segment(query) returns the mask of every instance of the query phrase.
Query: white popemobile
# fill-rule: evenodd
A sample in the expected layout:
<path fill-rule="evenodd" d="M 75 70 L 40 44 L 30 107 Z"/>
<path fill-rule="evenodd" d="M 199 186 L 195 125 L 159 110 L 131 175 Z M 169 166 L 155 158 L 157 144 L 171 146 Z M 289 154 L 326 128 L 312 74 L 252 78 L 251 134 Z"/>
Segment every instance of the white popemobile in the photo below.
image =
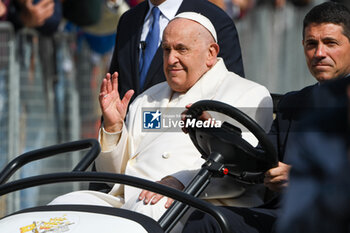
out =
<path fill-rule="evenodd" d="M 217 207 L 197 198 L 209 183 L 212 177 L 222 177 L 228 175 L 241 182 L 248 183 L 260 183 L 265 171 L 277 165 L 277 157 L 274 149 L 263 130 L 252 120 L 239 110 L 228 105 L 217 101 L 200 101 L 192 105 L 187 114 L 192 119 L 196 119 L 205 111 L 215 111 L 225 114 L 239 122 L 256 136 L 263 150 L 252 147 L 249 143 L 242 139 L 240 129 L 226 122 L 219 127 L 207 128 L 200 127 L 188 128 L 191 139 L 206 161 L 197 175 L 183 192 L 146 180 L 121 174 L 117 174 L 85 171 L 98 155 L 100 151 L 100 147 L 98 141 L 94 139 L 88 139 L 56 145 L 25 153 L 19 156 L 9 163 L 0 173 L 0 196 L 29 187 L 53 183 L 78 181 L 118 183 L 129 185 L 159 193 L 177 200 L 161 218 L 158 222 L 142 214 L 123 209 L 102 206 L 82 205 L 62 205 L 40 206 L 22 210 L 4 217 L 0 221 L 1 233 L 94 233 L 98 232 L 109 233 L 123 232 L 142 233 L 146 232 L 157 233 L 169 232 L 175 224 L 183 216 L 189 205 L 212 215 L 218 221 L 223 233 L 230 233 L 228 221 Z M 58 154 L 79 150 L 90 148 L 90 150 L 73 170 L 72 172 L 56 173 L 42 175 L 25 178 L 11 182 L 7 182 L 11 175 L 22 166 L 30 162 Z"/>

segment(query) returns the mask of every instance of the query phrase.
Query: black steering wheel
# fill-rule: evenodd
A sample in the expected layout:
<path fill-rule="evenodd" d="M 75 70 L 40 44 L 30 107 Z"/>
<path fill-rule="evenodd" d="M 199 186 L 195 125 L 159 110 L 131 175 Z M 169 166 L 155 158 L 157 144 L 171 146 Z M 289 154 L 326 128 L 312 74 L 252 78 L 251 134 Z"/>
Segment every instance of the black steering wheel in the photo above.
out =
<path fill-rule="evenodd" d="M 233 177 L 238 181 L 249 184 L 262 183 L 264 178 L 264 173 L 269 169 L 277 166 L 278 162 L 277 154 L 274 147 L 264 131 L 257 123 L 244 113 L 236 108 L 222 102 L 211 100 L 203 100 L 195 103 L 191 106 L 187 112 L 187 120 L 196 121 L 203 111 L 213 111 L 221 113 L 234 119 L 248 129 L 259 141 L 259 147 L 254 147 L 241 137 L 241 129 L 225 121 L 219 128 L 212 127 L 198 127 L 195 123 L 193 127 L 188 127 L 189 135 L 192 141 L 201 154 L 203 159 L 207 160 L 212 153 L 217 153 L 221 155 L 223 159 L 219 162 L 223 164 L 223 173 Z M 210 124 L 210 126 L 214 126 L 216 124 Z"/>

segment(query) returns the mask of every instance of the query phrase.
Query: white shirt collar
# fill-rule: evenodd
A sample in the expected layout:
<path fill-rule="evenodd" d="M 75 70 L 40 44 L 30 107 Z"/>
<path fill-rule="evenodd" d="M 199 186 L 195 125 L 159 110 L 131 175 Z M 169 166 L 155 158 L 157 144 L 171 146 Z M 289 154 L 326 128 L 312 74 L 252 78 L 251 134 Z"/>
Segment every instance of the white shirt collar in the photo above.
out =
<path fill-rule="evenodd" d="M 158 7 L 163 17 L 166 17 L 168 21 L 169 21 L 174 18 L 183 0 L 167 0 L 158 6 Z M 149 10 L 146 15 L 145 20 L 149 19 L 151 12 L 154 6 L 151 2 L 152 1 L 148 0 L 148 3 L 150 7 Z"/>
<path fill-rule="evenodd" d="M 161 13 L 160 18 L 159 25 L 160 23 L 160 33 L 159 44 L 160 44 L 162 37 L 163 32 L 170 20 L 174 18 L 179 8 L 183 1 L 184 0 L 166 0 L 166 1 L 159 5 L 158 7 Z M 146 15 L 143 26 L 141 37 L 141 41 L 145 41 L 149 28 L 153 21 L 151 14 L 152 8 L 153 10 L 154 5 L 148 0 L 148 3 L 150 7 Z"/>

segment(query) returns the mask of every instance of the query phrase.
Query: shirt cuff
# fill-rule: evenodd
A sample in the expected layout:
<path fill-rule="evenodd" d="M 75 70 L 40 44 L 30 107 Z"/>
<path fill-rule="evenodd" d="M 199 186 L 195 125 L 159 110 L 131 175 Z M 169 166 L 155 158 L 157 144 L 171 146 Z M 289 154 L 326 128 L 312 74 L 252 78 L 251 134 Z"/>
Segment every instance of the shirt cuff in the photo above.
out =
<path fill-rule="evenodd" d="M 106 131 L 102 125 L 100 132 L 100 140 L 101 150 L 103 152 L 107 152 L 111 151 L 115 148 L 119 141 L 121 136 L 122 130 L 119 130 L 121 131 L 111 133 Z"/>

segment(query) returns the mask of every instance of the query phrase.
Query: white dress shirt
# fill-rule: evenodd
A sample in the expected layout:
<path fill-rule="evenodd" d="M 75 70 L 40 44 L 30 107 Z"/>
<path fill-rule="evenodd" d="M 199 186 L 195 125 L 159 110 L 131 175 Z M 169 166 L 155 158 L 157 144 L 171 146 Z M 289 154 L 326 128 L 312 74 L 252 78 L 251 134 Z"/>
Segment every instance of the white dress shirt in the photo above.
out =
<path fill-rule="evenodd" d="M 159 42 L 158 46 L 161 43 L 163 32 L 165 28 L 169 22 L 171 20 L 174 18 L 183 0 L 167 0 L 160 5 L 156 7 L 158 7 L 161 13 L 160 16 L 159 24 L 160 28 Z M 144 22 L 140 41 L 145 41 L 149 30 L 153 22 L 153 18 L 151 12 L 154 6 L 150 1 L 151 0 L 147 0 L 150 7 L 149 10 L 146 15 Z"/>

